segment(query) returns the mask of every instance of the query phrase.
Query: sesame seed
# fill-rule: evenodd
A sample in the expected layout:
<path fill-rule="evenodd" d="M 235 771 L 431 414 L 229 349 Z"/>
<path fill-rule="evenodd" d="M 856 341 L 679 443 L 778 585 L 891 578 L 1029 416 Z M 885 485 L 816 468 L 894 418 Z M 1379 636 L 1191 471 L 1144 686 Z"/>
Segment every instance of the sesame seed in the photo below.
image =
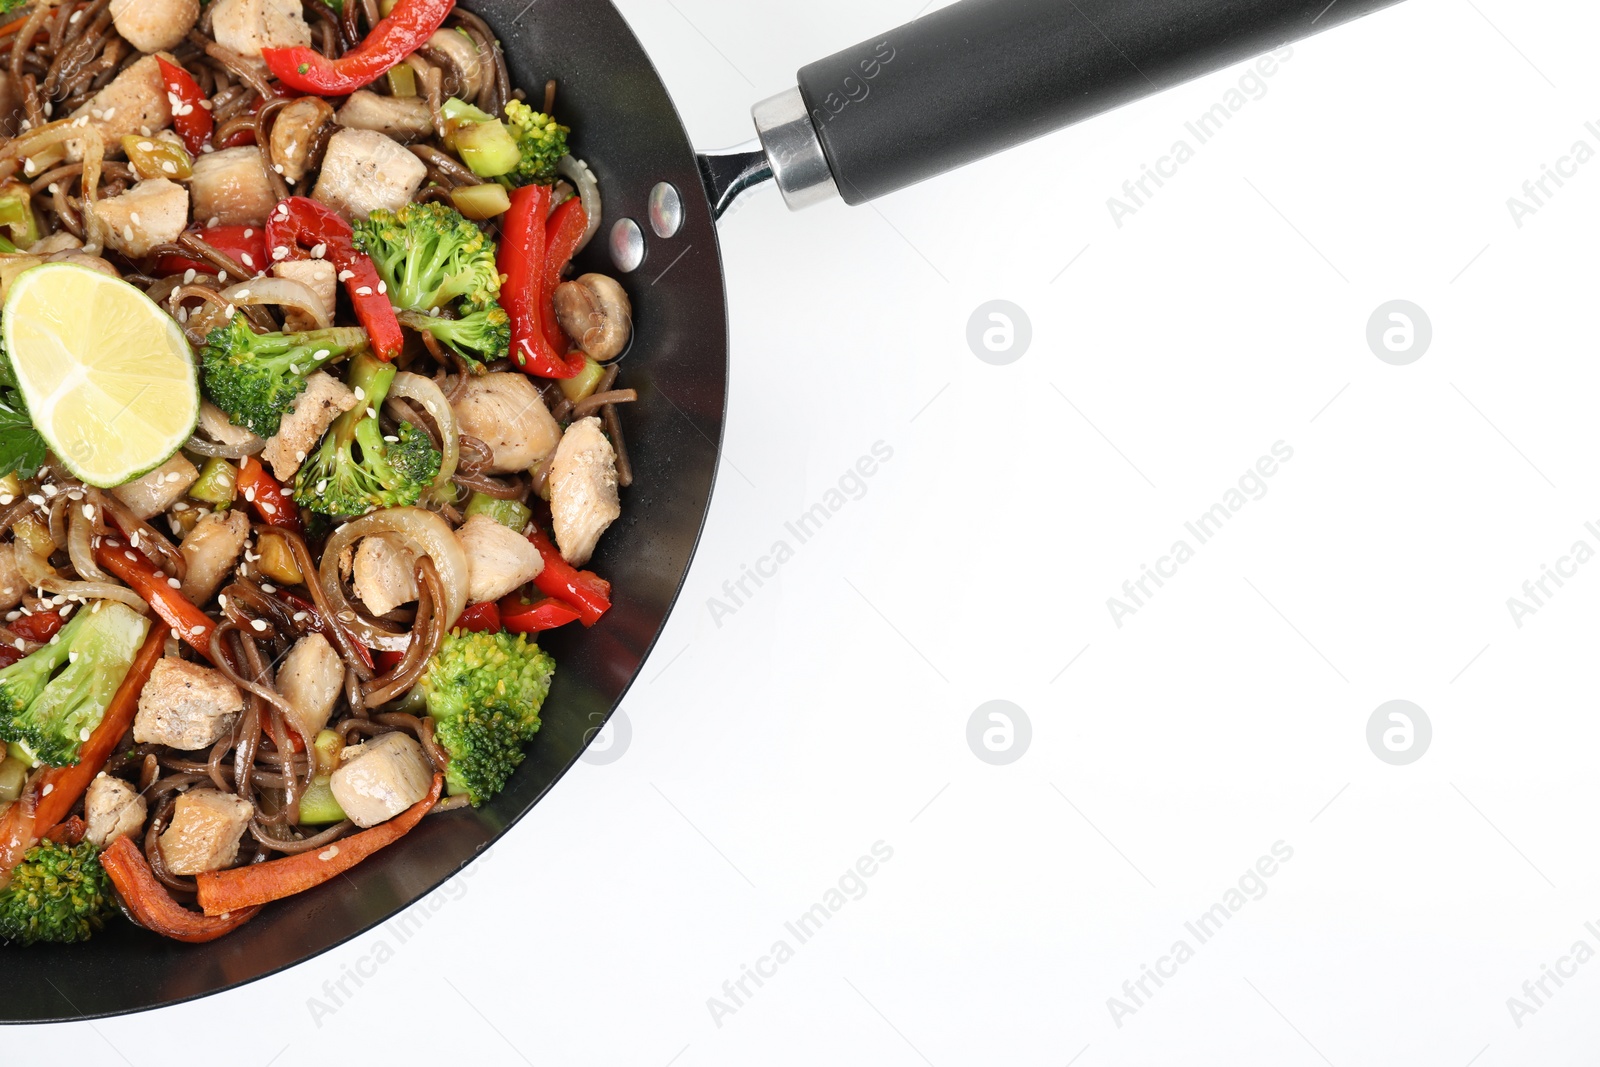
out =
<path fill-rule="evenodd" d="M 177 165 L 172 160 L 166 160 L 161 163 L 161 170 L 167 174 L 177 174 Z"/>
<path fill-rule="evenodd" d="M 368 418 L 376 419 L 377 414 L 374 408 L 369 405 L 366 410 L 366 414 Z"/>
<path fill-rule="evenodd" d="M 340 282 L 346 282 L 355 278 L 355 273 L 347 269 L 342 271 L 338 274 L 337 279 Z"/>
<path fill-rule="evenodd" d="M 184 278 L 184 284 L 186 285 L 192 283 L 196 276 L 196 272 L 194 268 L 190 268 L 185 271 Z"/>
<path fill-rule="evenodd" d="M 282 246 L 276 246 L 272 252 L 272 259 L 276 261 L 286 260 L 289 255 L 289 248 Z"/>
<path fill-rule="evenodd" d="M 296 611 L 292 617 L 292 621 L 299 622 L 305 621 L 308 617 L 308 614 L 303 611 Z"/>
<path fill-rule="evenodd" d="M 383 295 L 387 293 L 387 289 L 386 282 L 380 280 L 377 290 L 380 295 Z"/>
<path fill-rule="evenodd" d="M 313 258 L 320 259 L 324 258 L 327 250 L 326 243 L 318 243 L 312 247 L 310 254 Z"/>
<path fill-rule="evenodd" d="M 341 849 L 336 845 L 332 845 L 317 855 L 319 859 L 325 862 L 330 861 L 339 855 Z"/>
<path fill-rule="evenodd" d="M 355 399 L 359 402 L 364 400 L 366 396 L 364 389 L 360 386 L 357 386 L 354 390 Z"/>
<path fill-rule="evenodd" d="M 257 619 L 251 621 L 251 627 L 258 632 L 265 632 L 268 628 L 268 624 L 263 620 Z"/>
<path fill-rule="evenodd" d="M 255 232 L 254 228 L 246 228 L 243 232 L 244 239 L 249 239 L 253 237 Z"/>
<path fill-rule="evenodd" d="M 182 583 L 176 577 L 171 577 L 167 579 L 167 584 L 172 588 L 181 588 Z"/>
<path fill-rule="evenodd" d="M 357 296 L 369 296 L 373 295 L 373 290 L 369 287 L 364 286 L 356 288 L 355 292 Z"/>
<path fill-rule="evenodd" d="M 323 349 L 316 352 L 313 357 L 315 360 L 320 361 L 328 358 L 331 354 L 330 350 Z"/>
<path fill-rule="evenodd" d="M 146 140 L 140 142 L 137 147 L 142 151 L 147 152 L 153 152 L 155 148 L 154 142 Z"/>

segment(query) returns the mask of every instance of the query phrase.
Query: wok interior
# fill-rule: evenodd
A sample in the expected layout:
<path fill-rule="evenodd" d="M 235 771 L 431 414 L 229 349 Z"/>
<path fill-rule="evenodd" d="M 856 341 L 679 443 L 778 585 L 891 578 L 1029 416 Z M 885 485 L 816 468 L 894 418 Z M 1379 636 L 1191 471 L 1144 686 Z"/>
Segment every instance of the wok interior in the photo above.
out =
<path fill-rule="evenodd" d="M 88 944 L 33 950 L 52 980 L 41 984 L 35 968 L 0 967 L 0 1021 L 66 1020 L 147 1009 L 214 992 L 302 961 L 388 920 L 455 873 L 529 810 L 575 761 L 630 685 L 666 619 L 687 570 L 709 502 L 722 428 L 726 383 L 726 319 L 719 250 L 690 143 L 654 68 L 618 12 L 603 0 L 472 0 L 464 5 L 485 18 L 501 37 L 514 83 L 534 96 L 550 77 L 559 82 L 558 115 L 573 128 L 573 153 L 590 163 L 601 184 L 605 217 L 601 234 L 578 260 L 579 269 L 615 274 L 604 239 L 616 219 L 637 219 L 650 241 L 645 264 L 621 280 L 633 301 L 636 335 L 624 371 L 642 399 L 622 413 L 636 479 L 623 498 L 623 516 L 608 532 L 592 565 L 613 583 L 614 606 L 597 627 L 550 632 L 540 642 L 558 662 L 540 733 L 505 790 L 485 806 L 426 819 L 401 842 L 351 871 L 349 877 L 275 905 L 227 938 L 202 946 L 181 945 L 119 923 Z M 655 237 L 648 224 L 647 197 L 660 180 L 676 185 L 687 208 L 684 229 L 670 241 Z"/>

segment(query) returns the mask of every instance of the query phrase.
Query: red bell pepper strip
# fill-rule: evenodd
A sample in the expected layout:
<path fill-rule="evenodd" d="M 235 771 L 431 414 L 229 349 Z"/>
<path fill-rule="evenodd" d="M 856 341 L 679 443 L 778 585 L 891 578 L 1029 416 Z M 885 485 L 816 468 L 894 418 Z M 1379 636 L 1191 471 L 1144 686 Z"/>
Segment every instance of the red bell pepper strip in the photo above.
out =
<path fill-rule="evenodd" d="M 153 608 L 158 616 L 173 629 L 180 638 L 209 660 L 211 656 L 210 638 L 217 625 L 176 588 L 169 584 L 167 575 L 154 565 L 145 555 L 118 538 L 104 536 L 95 542 L 95 558 L 98 564 L 130 587 Z"/>
<path fill-rule="evenodd" d="M 28 805 L 20 801 L 7 810 L 5 819 L 0 820 L 0 856 L 22 853 L 38 837 L 49 831 L 68 814 L 109 759 L 132 724 L 140 695 L 156 664 L 164 655 L 168 626 L 158 621 L 153 625 L 94 731 L 81 747 L 77 764 L 62 768 L 45 768 L 36 773 L 27 784 L 31 794 Z M 32 821 L 21 818 L 31 806 Z"/>
<path fill-rule="evenodd" d="M 238 225 L 219 226 L 189 231 L 194 235 L 232 258 L 246 268 L 261 271 L 268 267 L 265 231 L 262 227 L 249 227 Z M 162 275 L 178 274 L 192 269 L 198 274 L 215 274 L 215 268 L 208 262 L 177 254 L 168 254 L 157 258 L 156 271 Z"/>
<path fill-rule="evenodd" d="M 8 624 L 11 630 L 27 640 L 40 643 L 46 642 L 61 629 L 65 620 L 60 610 L 55 610 L 25 615 Z"/>
<path fill-rule="evenodd" d="M 305 531 L 298 507 L 278 481 L 269 473 L 259 459 L 253 456 L 241 458 L 237 483 L 240 493 L 266 524 L 302 535 Z"/>
<path fill-rule="evenodd" d="M 545 338 L 554 351 L 565 354 L 572 346 L 554 312 L 553 299 L 555 290 L 562 282 L 562 273 L 571 261 L 588 225 L 588 219 L 580 198 L 574 197 L 555 209 L 546 222 L 546 251 L 539 310 Z"/>
<path fill-rule="evenodd" d="M 554 597 L 576 610 L 585 627 L 593 626 L 610 607 L 610 583 L 589 571 L 578 571 L 564 560 L 555 546 L 543 532 L 537 528 L 527 537 L 541 553 L 544 565 L 543 570 L 534 580 L 535 586 L 548 597 Z"/>
<path fill-rule="evenodd" d="M 310 851 L 231 869 L 197 874 L 198 902 L 208 917 L 229 914 L 294 895 L 328 881 L 401 838 L 420 821 L 438 801 L 443 787 L 443 776 L 435 773 L 429 793 L 414 805 L 388 821 L 338 841 L 319 851 Z"/>
<path fill-rule="evenodd" d="M 360 43 L 335 61 L 307 47 L 263 49 L 262 56 L 273 75 L 284 84 L 301 92 L 325 96 L 345 96 L 371 83 L 423 46 L 441 26 L 454 6 L 454 0 L 400 0 L 389 16 L 378 22 Z"/>
<path fill-rule="evenodd" d="M 511 353 L 519 368 L 530 375 L 554 379 L 575 378 L 585 367 L 585 357 L 581 351 L 567 356 L 552 345 L 543 323 L 547 316 L 554 317 L 547 304 L 544 291 L 548 253 L 547 222 L 550 188 L 533 184 L 512 191 L 510 208 L 502 218 L 502 237 L 496 265 L 504 278 L 499 299 L 512 323 Z"/>
<path fill-rule="evenodd" d="M 144 854 L 134 842 L 132 835 L 123 835 L 101 854 L 101 864 L 128 910 L 139 923 L 157 934 L 182 942 L 194 944 L 209 942 L 232 932 L 259 913 L 260 907 L 246 907 L 218 916 L 201 915 L 180 905 L 156 878 Z"/>
<path fill-rule="evenodd" d="M 266 244 L 270 258 L 308 258 L 314 249 L 322 248 L 322 256 L 334 264 L 342 278 L 374 351 L 383 361 L 391 361 L 401 353 L 404 345 L 404 335 L 377 271 L 370 258 L 355 248 L 351 225 L 335 211 L 309 197 L 288 197 L 273 209 L 266 224 Z"/>
<path fill-rule="evenodd" d="M 580 617 L 579 611 L 565 602 L 552 596 L 527 604 L 515 593 L 501 601 L 501 611 L 502 629 L 512 633 L 530 634 L 558 628 L 579 621 Z"/>
<path fill-rule="evenodd" d="M 191 155 L 198 157 L 211 139 L 214 129 L 214 120 L 206 97 L 195 80 L 185 69 L 157 56 L 162 81 L 168 97 L 168 103 L 173 116 L 174 127 Z"/>
<path fill-rule="evenodd" d="M 489 633 L 499 632 L 502 628 L 502 619 L 499 605 L 493 601 L 487 601 L 467 606 L 457 620 L 454 628 L 472 632 Z"/>

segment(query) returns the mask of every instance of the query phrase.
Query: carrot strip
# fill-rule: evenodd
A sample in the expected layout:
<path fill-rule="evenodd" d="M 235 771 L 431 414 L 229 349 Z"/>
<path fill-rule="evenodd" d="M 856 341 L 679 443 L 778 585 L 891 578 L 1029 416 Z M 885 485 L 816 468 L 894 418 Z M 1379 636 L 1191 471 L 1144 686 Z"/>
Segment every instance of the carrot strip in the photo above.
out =
<path fill-rule="evenodd" d="M 328 881 L 401 838 L 421 820 L 440 798 L 443 786 L 443 775 L 435 774 L 430 792 L 424 799 L 387 822 L 340 840 L 320 851 L 302 853 L 234 869 L 197 874 L 198 901 L 207 916 L 227 914 L 294 895 Z"/>
<path fill-rule="evenodd" d="M 160 935 L 186 943 L 206 943 L 230 933 L 254 917 L 260 909 L 253 907 L 218 916 L 201 915 L 180 905 L 156 878 L 146 858 L 128 834 L 117 839 L 101 856 L 102 866 L 113 883 L 127 909 L 140 924 Z"/>
<path fill-rule="evenodd" d="M 19 856 L 37 839 L 52 829 L 65 817 L 105 765 L 132 724 L 137 709 L 138 699 L 156 664 L 164 655 L 168 627 L 157 620 L 152 626 L 129 670 L 107 707 L 99 725 L 83 745 L 76 765 L 62 768 L 45 768 L 31 777 L 28 787 L 34 799 L 32 821 L 21 818 L 0 820 L 0 857 Z M 5 870 L 4 860 L 0 858 L 0 871 Z"/>

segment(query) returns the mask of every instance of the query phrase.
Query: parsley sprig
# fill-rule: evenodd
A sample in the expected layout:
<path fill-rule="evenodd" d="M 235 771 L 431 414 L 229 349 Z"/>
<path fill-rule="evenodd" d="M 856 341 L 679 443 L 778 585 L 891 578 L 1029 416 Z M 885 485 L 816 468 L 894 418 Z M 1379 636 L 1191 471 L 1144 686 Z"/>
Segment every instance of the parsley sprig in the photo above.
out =
<path fill-rule="evenodd" d="M 32 478 L 44 463 L 48 449 L 46 442 L 33 426 L 13 368 L 8 357 L 0 351 L 0 477 L 14 472 L 23 478 Z"/>

